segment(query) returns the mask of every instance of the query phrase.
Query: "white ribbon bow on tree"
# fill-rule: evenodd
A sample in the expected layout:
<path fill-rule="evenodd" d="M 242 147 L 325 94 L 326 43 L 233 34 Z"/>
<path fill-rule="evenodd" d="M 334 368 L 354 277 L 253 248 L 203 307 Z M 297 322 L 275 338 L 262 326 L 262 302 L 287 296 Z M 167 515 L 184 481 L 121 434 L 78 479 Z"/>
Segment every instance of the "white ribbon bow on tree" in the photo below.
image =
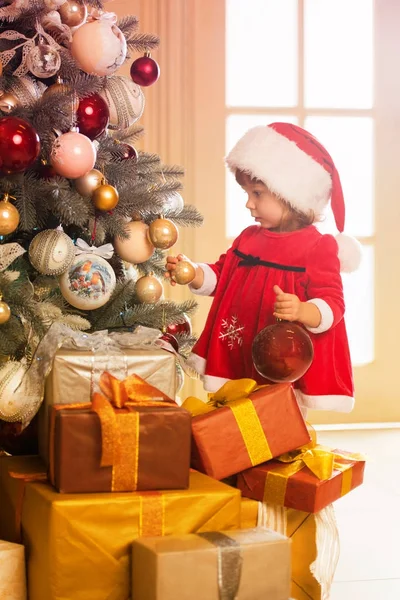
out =
<path fill-rule="evenodd" d="M 99 247 L 93 246 L 95 245 L 90 246 L 83 240 L 81 238 L 77 238 L 76 245 L 75 254 L 79 255 L 88 253 L 97 255 L 105 259 L 111 259 L 114 253 L 114 249 L 111 243 L 106 244 Z"/>

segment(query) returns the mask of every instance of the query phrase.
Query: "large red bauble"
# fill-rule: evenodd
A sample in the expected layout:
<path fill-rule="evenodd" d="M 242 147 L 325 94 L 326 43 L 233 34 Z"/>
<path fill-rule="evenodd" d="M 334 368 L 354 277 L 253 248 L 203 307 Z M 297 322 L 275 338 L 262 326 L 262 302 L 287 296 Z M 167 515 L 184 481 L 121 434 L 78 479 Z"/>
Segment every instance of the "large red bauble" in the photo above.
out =
<path fill-rule="evenodd" d="M 34 455 L 38 454 L 38 436 L 37 417 L 35 417 L 29 425 L 23 430 L 21 423 L 15 422 L 9 422 L 0 420 L 0 451 L 2 450 L 12 455 Z"/>
<path fill-rule="evenodd" d="M 182 315 L 185 320 L 183 323 L 177 323 L 169 325 L 166 328 L 166 332 L 173 335 L 174 336 L 181 334 L 187 334 L 191 335 L 192 331 L 192 328 L 190 320 L 186 314 Z"/>
<path fill-rule="evenodd" d="M 86 98 L 80 100 L 77 112 L 77 124 L 80 132 L 93 140 L 100 136 L 105 130 L 108 125 L 110 116 L 108 105 L 104 99 L 99 94 L 94 94 Z"/>
<path fill-rule="evenodd" d="M 159 66 L 156 61 L 149 56 L 144 56 L 135 60 L 132 64 L 130 70 L 130 74 L 133 81 L 138 85 L 146 87 L 151 85 L 155 83 L 158 79 L 160 74 L 160 70 Z"/>
<path fill-rule="evenodd" d="M 261 330 L 254 339 L 252 347 L 252 356 L 254 365 L 259 374 L 272 382 L 293 382 L 301 378 L 311 365 L 314 353 L 311 339 L 305 330 L 298 325 L 286 321 L 282 321 Z"/>
<path fill-rule="evenodd" d="M 10 174 L 22 172 L 32 165 L 38 157 L 40 150 L 40 142 L 39 137 L 35 129 L 26 121 L 20 118 L 9 116 L 0 119 L 0 172 L 4 174 Z"/>

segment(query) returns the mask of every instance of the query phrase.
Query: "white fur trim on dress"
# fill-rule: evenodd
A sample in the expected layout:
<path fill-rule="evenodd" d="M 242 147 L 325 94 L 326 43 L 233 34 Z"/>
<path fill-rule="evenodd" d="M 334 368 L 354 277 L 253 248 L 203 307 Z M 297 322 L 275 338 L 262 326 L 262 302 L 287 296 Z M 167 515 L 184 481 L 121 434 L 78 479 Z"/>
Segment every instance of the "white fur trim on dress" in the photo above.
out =
<path fill-rule="evenodd" d="M 194 353 L 191 353 L 188 358 L 186 362 L 187 362 L 188 366 L 195 370 L 200 376 L 203 376 L 205 372 L 206 364 L 206 359 L 205 359 Z"/>
<path fill-rule="evenodd" d="M 317 216 L 322 215 L 330 197 L 332 184 L 331 176 L 322 166 L 311 157 L 300 149 L 295 143 L 268 126 L 259 126 L 251 129 L 239 140 L 227 157 L 226 162 L 231 171 L 241 170 L 262 181 L 273 192 L 288 202 L 295 208 L 303 212 L 313 210 Z"/>
<path fill-rule="evenodd" d="M 202 286 L 199 288 L 193 288 L 189 283 L 189 288 L 192 293 L 198 295 L 210 296 L 215 289 L 217 282 L 217 277 L 214 271 L 208 264 L 204 263 L 197 263 L 197 266 L 203 270 L 204 276 L 204 280 Z"/>
<path fill-rule="evenodd" d="M 231 380 L 228 378 L 219 377 L 215 376 L 205 375 L 206 363 L 206 359 L 205 359 L 194 353 L 191 353 L 187 361 L 188 366 L 192 368 L 199 374 L 202 381 L 205 391 L 210 392 L 215 392 L 219 390 L 226 382 Z"/>
<path fill-rule="evenodd" d="M 331 395 L 317 396 L 304 394 L 301 390 L 295 389 L 296 397 L 300 406 L 304 406 L 309 409 L 318 410 L 329 410 L 348 413 L 353 410 L 355 401 L 353 397 L 341 395 Z"/>
<path fill-rule="evenodd" d="M 314 304 L 318 308 L 321 315 L 321 319 L 320 324 L 316 327 L 310 327 L 306 326 L 307 330 L 315 334 L 322 333 L 330 329 L 334 321 L 334 317 L 333 312 L 331 308 L 328 303 L 324 300 L 319 298 L 308 300 L 308 303 Z"/>

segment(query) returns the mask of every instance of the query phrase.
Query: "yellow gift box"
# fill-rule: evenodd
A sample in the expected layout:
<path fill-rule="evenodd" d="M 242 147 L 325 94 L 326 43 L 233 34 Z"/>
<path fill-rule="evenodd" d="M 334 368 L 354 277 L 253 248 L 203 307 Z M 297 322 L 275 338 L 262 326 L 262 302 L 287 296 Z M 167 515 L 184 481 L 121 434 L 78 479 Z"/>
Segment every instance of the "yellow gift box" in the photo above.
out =
<path fill-rule="evenodd" d="M 271 507 L 271 516 L 265 524 L 279 533 L 286 535 L 292 540 L 291 550 L 292 554 L 292 585 L 291 596 L 293 600 L 322 600 L 323 596 L 321 585 L 313 574 L 310 569 L 317 559 L 317 527 L 321 527 L 319 513 L 313 514 L 282 507 Z M 243 498 L 241 504 L 241 512 L 240 525 L 242 529 L 256 527 L 260 522 L 260 515 L 261 503 L 252 499 Z M 334 526 L 332 530 L 332 543 L 331 552 L 324 558 L 329 561 L 335 564 L 327 566 L 334 567 L 337 559 L 336 531 Z"/>
<path fill-rule="evenodd" d="M 180 491 L 59 495 L 49 484 L 26 482 L 10 477 L 9 472 L 29 472 L 30 459 L 15 457 L 0 459 L 2 478 L 0 485 L 0 506 L 12 502 L 12 506 L 5 506 L 5 516 L 15 522 L 21 495 L 21 485 L 25 485 L 21 524 L 23 540 L 27 550 L 28 562 L 28 588 L 30 600 L 129 600 L 131 587 L 130 574 L 131 543 L 139 537 L 146 536 L 193 533 L 220 530 L 238 529 L 240 514 L 240 492 L 197 472 L 191 471 L 189 490 Z M 0 538 L 7 528 L 0 514 Z"/>

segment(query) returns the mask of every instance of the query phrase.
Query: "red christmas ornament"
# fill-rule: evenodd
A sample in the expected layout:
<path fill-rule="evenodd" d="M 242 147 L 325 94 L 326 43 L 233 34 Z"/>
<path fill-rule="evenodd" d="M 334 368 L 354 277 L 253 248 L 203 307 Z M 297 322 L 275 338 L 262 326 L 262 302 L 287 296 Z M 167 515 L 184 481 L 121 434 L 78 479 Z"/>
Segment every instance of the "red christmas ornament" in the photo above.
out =
<path fill-rule="evenodd" d="M 177 353 L 179 349 L 179 345 L 177 340 L 174 335 L 171 334 L 166 332 L 159 338 L 169 343 L 173 348 Z"/>
<path fill-rule="evenodd" d="M 9 116 L 0 119 L 0 171 L 4 174 L 10 174 L 22 172 L 32 165 L 38 157 L 40 150 L 40 142 L 39 137 L 35 129 L 26 121 L 20 118 Z"/>
<path fill-rule="evenodd" d="M 184 319 L 185 319 L 184 323 L 177 323 L 169 325 L 166 328 L 166 332 L 173 335 L 174 336 L 181 334 L 187 334 L 191 335 L 192 331 L 192 328 L 190 320 L 186 314 L 183 314 Z"/>
<path fill-rule="evenodd" d="M 131 159 L 138 161 L 138 153 L 136 149 L 131 145 L 127 143 L 120 143 L 118 147 L 120 151 L 116 157 L 117 158 L 121 161 Z"/>
<path fill-rule="evenodd" d="M 12 455 L 34 455 L 38 454 L 38 436 L 37 417 L 35 417 L 29 425 L 24 429 L 22 429 L 22 424 L 17 422 L 8 422 L 0 420 L 0 449 Z"/>
<path fill-rule="evenodd" d="M 252 356 L 254 365 L 259 374 L 272 382 L 293 382 L 301 378 L 311 365 L 314 352 L 311 340 L 306 331 L 300 326 L 290 322 L 282 321 L 261 330 L 254 339 L 252 347 Z"/>
<path fill-rule="evenodd" d="M 158 79 L 160 74 L 160 70 L 159 66 L 155 60 L 151 58 L 150 54 L 146 53 L 144 56 L 137 59 L 133 62 L 131 66 L 130 73 L 132 80 L 138 85 L 146 87 L 151 85 L 155 83 Z"/>
<path fill-rule="evenodd" d="M 108 125 L 110 116 L 109 109 L 106 101 L 99 94 L 94 94 L 86 98 L 80 100 L 77 112 L 77 123 L 79 130 L 79 132 L 93 140 L 100 136 L 105 130 Z"/>

